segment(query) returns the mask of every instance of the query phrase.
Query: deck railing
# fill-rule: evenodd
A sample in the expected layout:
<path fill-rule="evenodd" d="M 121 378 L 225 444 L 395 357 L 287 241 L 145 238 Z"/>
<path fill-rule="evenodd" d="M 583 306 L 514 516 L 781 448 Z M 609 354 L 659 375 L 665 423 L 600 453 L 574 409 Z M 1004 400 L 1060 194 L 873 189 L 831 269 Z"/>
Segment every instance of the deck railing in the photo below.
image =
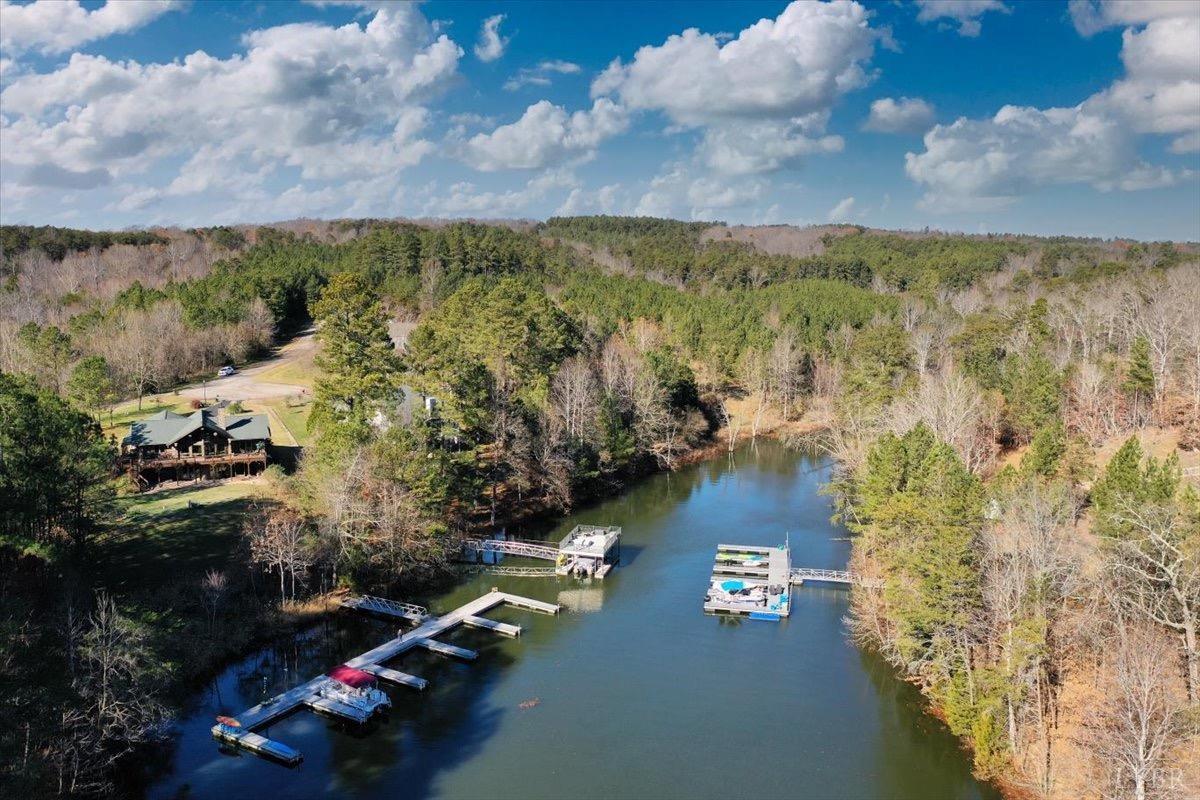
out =
<path fill-rule="evenodd" d="M 790 579 L 792 583 L 802 583 L 806 581 L 815 581 L 853 585 L 861 585 L 874 588 L 882 587 L 882 582 L 875 580 L 863 578 L 849 571 L 805 568 L 793 568 L 790 573 Z"/>
<path fill-rule="evenodd" d="M 469 539 L 464 544 L 464 548 L 470 553 L 489 552 L 556 561 L 559 554 L 559 549 L 551 543 L 542 541 L 509 539 Z"/>
<path fill-rule="evenodd" d="M 224 453 L 200 455 L 194 454 L 184 454 L 169 456 L 157 455 L 151 458 L 142 457 L 137 455 L 126 455 L 121 457 L 121 463 L 128 467 L 135 467 L 139 469 L 204 465 L 265 462 L 267 455 L 265 449 L 256 451 L 237 453 Z"/>

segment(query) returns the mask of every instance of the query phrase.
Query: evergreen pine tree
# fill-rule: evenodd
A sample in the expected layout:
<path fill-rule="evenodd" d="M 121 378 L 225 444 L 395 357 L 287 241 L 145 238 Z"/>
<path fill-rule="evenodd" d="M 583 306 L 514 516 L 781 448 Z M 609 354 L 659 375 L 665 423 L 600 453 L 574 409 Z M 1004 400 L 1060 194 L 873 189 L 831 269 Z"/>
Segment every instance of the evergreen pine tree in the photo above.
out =
<path fill-rule="evenodd" d="M 399 402 L 400 363 L 389 335 L 386 317 L 379 299 L 359 275 L 341 272 L 332 278 L 312 308 L 322 348 L 315 362 L 326 374 L 316 382 L 313 418 L 316 427 L 344 424 L 354 429 L 362 429 L 376 411 Z"/>
<path fill-rule="evenodd" d="M 1022 459 L 1021 464 L 1022 470 L 1046 477 L 1053 476 L 1058 471 L 1061 460 L 1067 448 L 1066 434 L 1061 422 L 1057 421 L 1040 429 L 1033 437 L 1029 450 Z"/>
<path fill-rule="evenodd" d="M 1134 403 L 1139 406 L 1147 402 L 1153 395 L 1155 388 L 1154 374 L 1151 366 L 1149 342 L 1145 337 L 1138 337 L 1133 342 L 1130 349 L 1129 359 L 1124 382 L 1124 388 L 1131 396 Z"/>

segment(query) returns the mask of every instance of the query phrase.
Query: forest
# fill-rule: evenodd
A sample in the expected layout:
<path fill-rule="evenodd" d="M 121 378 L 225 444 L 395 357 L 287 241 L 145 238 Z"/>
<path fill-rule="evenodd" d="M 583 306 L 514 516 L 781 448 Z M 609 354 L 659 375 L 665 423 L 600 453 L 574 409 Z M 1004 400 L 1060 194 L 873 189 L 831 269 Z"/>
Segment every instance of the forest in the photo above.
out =
<path fill-rule="evenodd" d="M 1200 496 L 1200 259 L 1194 245 L 841 229 L 821 234 L 814 252 L 768 253 L 717 223 L 595 216 L 513 225 L 362 220 L 111 233 L 4 226 L 0 236 L 0 601 L 0 689 L 20 723 L 0 729 L 0 787 L 32 797 L 122 793 L 136 780 L 121 771 L 161 740 L 180 687 L 199 681 L 267 629 L 311 621 L 328 591 L 341 587 L 384 592 L 442 580 L 459 537 L 531 515 L 555 513 L 696 457 L 766 435 L 826 450 L 838 464 L 828 493 L 853 542 L 852 570 L 869 579 L 852 591 L 851 634 L 923 690 L 935 712 L 971 750 L 977 774 L 1036 797 L 1183 797 L 1200 785 Z M 103 566 L 132 488 L 113 470 L 115 443 L 101 432 L 105 413 L 268 352 L 313 326 L 319 344 L 308 445 L 293 470 L 269 469 L 267 495 L 238 516 L 235 566 L 151 590 L 117 583 Z M 412 392 L 435 399 L 429 406 L 402 402 Z"/>

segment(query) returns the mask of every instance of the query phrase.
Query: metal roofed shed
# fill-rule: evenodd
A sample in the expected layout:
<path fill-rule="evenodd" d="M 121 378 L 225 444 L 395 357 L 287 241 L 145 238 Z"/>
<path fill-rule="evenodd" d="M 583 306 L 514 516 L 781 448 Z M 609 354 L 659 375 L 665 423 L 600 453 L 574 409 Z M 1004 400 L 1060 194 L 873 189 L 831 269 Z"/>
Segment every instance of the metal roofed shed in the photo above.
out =
<path fill-rule="evenodd" d="M 621 528 L 617 526 L 576 525 L 571 531 L 559 544 L 559 553 L 556 565 L 556 573 L 562 575 L 576 575 L 603 578 L 619 560 Z"/>

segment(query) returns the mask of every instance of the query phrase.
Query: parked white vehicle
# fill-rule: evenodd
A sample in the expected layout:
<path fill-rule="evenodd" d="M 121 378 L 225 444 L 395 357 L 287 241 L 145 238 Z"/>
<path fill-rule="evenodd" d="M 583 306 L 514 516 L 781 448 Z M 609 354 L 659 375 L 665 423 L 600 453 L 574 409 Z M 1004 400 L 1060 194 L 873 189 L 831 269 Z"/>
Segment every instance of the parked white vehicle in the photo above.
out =
<path fill-rule="evenodd" d="M 230 364 L 219 369 L 217 376 L 218 378 L 225 377 L 232 375 L 236 373 L 236 368 Z"/>

